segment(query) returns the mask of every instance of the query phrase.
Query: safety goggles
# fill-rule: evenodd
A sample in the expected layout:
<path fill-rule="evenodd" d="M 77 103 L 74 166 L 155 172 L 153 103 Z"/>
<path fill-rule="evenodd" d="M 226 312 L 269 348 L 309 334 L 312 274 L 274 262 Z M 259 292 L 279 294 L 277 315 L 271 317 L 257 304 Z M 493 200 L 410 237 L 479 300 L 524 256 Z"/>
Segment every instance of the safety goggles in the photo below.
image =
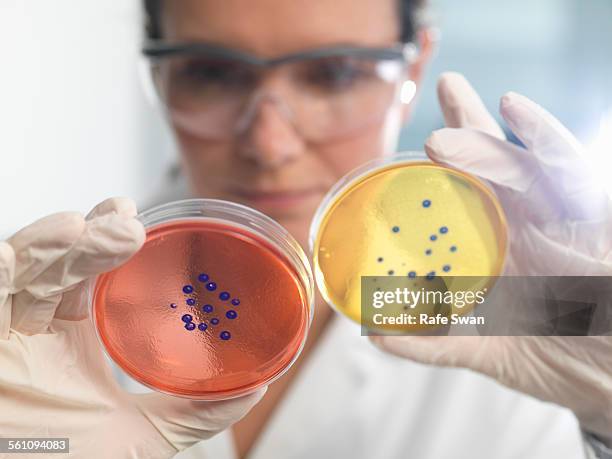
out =
<path fill-rule="evenodd" d="M 411 43 L 384 48 L 345 47 L 323 48 L 266 59 L 239 51 L 205 43 L 173 43 L 162 41 L 149 41 L 142 51 L 149 59 L 152 79 L 157 95 L 172 123 L 178 128 L 198 137 L 215 140 L 229 140 L 246 132 L 261 111 L 263 106 L 273 106 L 306 141 L 323 142 L 348 136 L 384 119 L 390 107 L 402 100 L 407 103 L 415 93 L 414 83 L 407 80 L 407 71 L 416 54 L 416 49 Z"/>

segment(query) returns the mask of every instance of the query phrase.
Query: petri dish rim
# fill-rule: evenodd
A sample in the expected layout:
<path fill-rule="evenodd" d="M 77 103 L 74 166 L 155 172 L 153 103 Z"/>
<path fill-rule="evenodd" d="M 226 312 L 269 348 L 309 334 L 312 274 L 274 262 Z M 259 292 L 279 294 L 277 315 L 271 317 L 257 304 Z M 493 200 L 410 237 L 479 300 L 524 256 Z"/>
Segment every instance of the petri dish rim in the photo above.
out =
<path fill-rule="evenodd" d="M 327 220 L 327 216 L 339 201 L 339 197 L 352 189 L 355 184 L 367 178 L 371 178 L 389 169 L 404 165 L 411 166 L 425 166 L 444 171 L 469 182 L 485 195 L 494 209 L 501 229 L 500 238 L 500 256 L 494 271 L 489 276 L 487 287 L 493 286 L 495 277 L 501 275 L 507 262 L 508 248 L 508 228 L 506 215 L 495 193 L 489 184 L 475 176 L 454 168 L 436 163 L 430 160 L 426 153 L 421 151 L 406 151 L 376 158 L 361 165 L 344 175 L 329 191 L 325 196 L 316 211 L 309 229 L 309 252 L 312 261 L 315 279 L 319 292 L 327 303 L 342 316 L 354 322 L 353 318 L 345 315 L 329 296 L 325 287 L 325 280 L 318 263 L 318 249 L 317 240 L 322 227 Z M 424 329 L 438 328 L 431 326 Z M 445 275 L 442 277 L 452 277 L 452 275 Z"/>
<path fill-rule="evenodd" d="M 278 371 L 256 384 L 244 387 L 238 386 L 226 392 L 208 392 L 202 395 L 180 393 L 164 390 L 138 378 L 130 370 L 113 358 L 112 353 L 108 350 L 100 333 L 94 308 L 94 301 L 99 275 L 89 279 L 87 289 L 88 309 L 99 344 L 107 358 L 113 362 L 131 379 L 157 392 L 181 398 L 204 401 L 227 400 L 247 395 L 256 391 L 262 387 L 270 384 L 287 372 L 299 357 L 306 343 L 313 318 L 315 304 L 314 279 L 308 258 L 299 244 L 283 226 L 261 212 L 240 204 L 216 199 L 196 198 L 165 203 L 148 209 L 135 216 L 142 222 L 148 232 L 163 224 L 180 221 L 192 221 L 197 220 L 229 224 L 240 227 L 255 234 L 277 249 L 293 267 L 302 284 L 308 303 L 308 321 L 300 344 L 289 362 Z"/>

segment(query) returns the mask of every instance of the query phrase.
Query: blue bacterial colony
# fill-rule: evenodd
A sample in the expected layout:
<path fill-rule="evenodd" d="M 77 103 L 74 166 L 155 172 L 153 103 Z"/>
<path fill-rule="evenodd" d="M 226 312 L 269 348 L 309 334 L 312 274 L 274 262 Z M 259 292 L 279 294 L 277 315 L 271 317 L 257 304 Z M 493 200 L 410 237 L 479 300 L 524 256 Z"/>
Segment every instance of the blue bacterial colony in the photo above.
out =
<path fill-rule="evenodd" d="M 196 325 L 192 314 L 186 313 L 181 316 L 181 320 L 184 324 L 184 328 L 189 331 L 197 329 L 202 332 L 208 331 L 209 325 L 203 320 Z M 203 289 L 200 289 L 199 295 L 203 296 L 206 292 L 214 292 L 218 287 L 216 283 L 210 280 L 210 276 L 204 272 L 198 275 L 197 279 L 200 284 L 204 284 Z M 240 300 L 237 298 L 232 298 L 230 292 L 226 291 L 221 291 L 217 297 L 222 301 L 226 301 L 230 300 L 231 305 L 236 306 L 240 305 Z M 197 294 L 195 285 L 187 284 L 182 287 L 182 293 L 185 295 Z M 234 310 L 226 310 L 225 317 L 230 320 L 236 320 L 239 314 Z M 219 338 L 224 341 L 231 340 L 231 333 L 227 330 L 222 330 L 219 334 Z M 201 306 L 201 311 L 206 314 L 212 313 L 214 309 L 213 305 L 208 303 Z M 188 296 L 185 300 L 185 304 L 189 306 L 196 306 L 197 302 L 192 296 Z M 215 317 L 209 320 L 210 325 L 218 325 L 220 322 L 219 318 Z M 170 303 L 170 308 L 177 309 L 178 303 Z M 198 312 L 196 308 L 190 310 Z"/>
<path fill-rule="evenodd" d="M 438 234 L 433 234 L 429 235 L 429 240 L 432 242 L 438 241 L 439 237 L 448 234 L 449 230 L 448 226 L 441 226 L 438 230 Z M 426 209 L 431 207 L 432 203 L 431 199 L 424 199 L 421 203 L 422 207 Z M 432 270 L 426 274 L 426 280 L 433 280 L 436 276 L 436 271 Z M 446 273 L 451 270 L 451 264 L 446 264 L 442 266 L 442 271 Z M 416 271 L 409 271 L 406 277 L 413 279 L 417 277 Z M 400 226 L 393 226 L 390 230 L 394 233 L 400 233 Z M 458 250 L 456 244 L 449 247 L 449 251 L 454 253 Z M 424 252 L 429 257 L 433 252 L 432 248 L 427 248 Z M 381 263 L 384 261 L 384 257 L 378 257 L 376 262 Z M 388 275 L 394 275 L 395 271 L 393 270 L 387 270 Z M 401 266 L 405 266 L 404 262 Z"/>
<path fill-rule="evenodd" d="M 224 340 L 228 340 L 232 337 L 231 336 L 230 332 L 226 331 L 222 331 L 220 334 L 220 338 Z"/>

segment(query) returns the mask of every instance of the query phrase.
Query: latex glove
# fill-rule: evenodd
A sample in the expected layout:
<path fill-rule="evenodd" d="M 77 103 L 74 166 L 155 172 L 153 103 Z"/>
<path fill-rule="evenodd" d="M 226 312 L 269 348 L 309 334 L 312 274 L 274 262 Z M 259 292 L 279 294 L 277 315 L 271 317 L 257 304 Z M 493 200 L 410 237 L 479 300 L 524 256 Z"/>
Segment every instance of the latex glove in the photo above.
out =
<path fill-rule="evenodd" d="M 156 393 L 135 395 L 124 392 L 115 381 L 95 334 L 84 294 L 84 280 L 122 264 L 142 246 L 145 236 L 143 225 L 135 219 L 136 209 L 131 200 L 120 198 L 104 201 L 85 218 L 76 213 L 60 213 L 44 218 L 25 228 L 0 245 L 0 434 L 4 437 L 69 437 L 71 458 L 169 458 L 181 450 L 226 428 L 246 414 L 261 397 L 264 391 L 242 398 L 220 402 L 198 402 Z"/>
<path fill-rule="evenodd" d="M 432 160 L 479 176 L 491 184 L 500 200 L 508 217 L 510 240 L 510 252 L 506 274 L 554 276 L 571 275 L 612 275 L 612 217 L 608 195 L 593 181 L 577 141 L 557 120 L 535 103 L 515 93 L 509 93 L 501 99 L 500 112 L 507 124 L 527 148 L 521 148 L 506 141 L 503 132 L 487 111 L 476 93 L 460 74 L 446 74 L 441 77 L 438 87 L 439 98 L 448 128 L 434 132 L 426 143 L 426 151 Z M 420 362 L 446 366 L 465 367 L 492 377 L 506 386 L 573 410 L 584 428 L 600 436 L 608 443 L 612 440 L 612 337 L 489 337 L 467 336 L 443 337 L 425 336 L 424 337 L 372 337 L 373 341 L 385 350 Z"/>

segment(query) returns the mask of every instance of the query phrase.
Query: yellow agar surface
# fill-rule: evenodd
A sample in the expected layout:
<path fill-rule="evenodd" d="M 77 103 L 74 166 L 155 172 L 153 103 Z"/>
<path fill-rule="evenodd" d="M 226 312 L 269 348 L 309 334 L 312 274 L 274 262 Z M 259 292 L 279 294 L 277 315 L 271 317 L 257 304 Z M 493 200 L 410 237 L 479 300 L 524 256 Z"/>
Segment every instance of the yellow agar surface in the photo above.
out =
<path fill-rule="evenodd" d="M 406 162 L 389 165 L 362 175 L 345 187 L 328 206 L 320 223 L 313 248 L 317 283 L 325 299 L 341 313 L 357 322 L 361 322 L 361 276 L 402 276 L 406 278 L 406 286 L 416 290 L 421 288 L 451 291 L 486 289 L 492 279 L 482 277 L 453 279 L 454 276 L 498 276 L 503 266 L 506 247 L 506 224 L 503 212 L 494 195 L 480 182 L 467 174 L 427 162 Z M 420 305 L 413 312 L 435 312 L 432 305 Z M 429 327 L 403 325 L 382 327 L 392 329 L 416 329 Z M 466 314 L 472 307 L 453 308 L 448 313 Z M 427 280 L 421 277 L 435 271 L 434 280 Z M 412 270 L 420 279 L 407 278 Z M 427 207 L 423 204 L 426 200 L 431 204 Z"/>

